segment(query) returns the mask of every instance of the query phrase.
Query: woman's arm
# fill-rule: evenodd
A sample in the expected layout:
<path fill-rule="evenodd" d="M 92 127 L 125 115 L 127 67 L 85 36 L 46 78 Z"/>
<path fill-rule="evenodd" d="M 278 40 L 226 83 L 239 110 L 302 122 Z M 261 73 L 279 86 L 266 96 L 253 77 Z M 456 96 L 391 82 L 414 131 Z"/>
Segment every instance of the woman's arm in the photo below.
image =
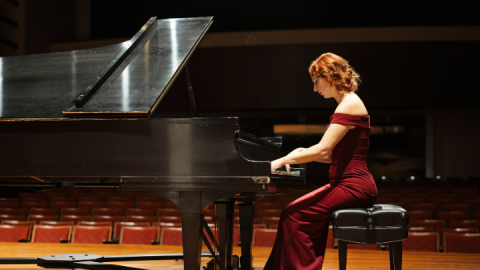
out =
<path fill-rule="evenodd" d="M 316 162 L 325 163 L 330 163 L 331 161 L 331 152 L 326 156 L 317 160 L 315 160 Z"/>
<path fill-rule="evenodd" d="M 330 125 L 319 143 L 301 151 L 293 152 L 286 156 L 271 162 L 271 167 L 272 171 L 283 166 L 287 164 L 294 164 L 305 163 L 313 161 L 326 160 L 333 149 L 338 143 L 353 126 L 349 125 L 339 124 L 330 124 Z"/>

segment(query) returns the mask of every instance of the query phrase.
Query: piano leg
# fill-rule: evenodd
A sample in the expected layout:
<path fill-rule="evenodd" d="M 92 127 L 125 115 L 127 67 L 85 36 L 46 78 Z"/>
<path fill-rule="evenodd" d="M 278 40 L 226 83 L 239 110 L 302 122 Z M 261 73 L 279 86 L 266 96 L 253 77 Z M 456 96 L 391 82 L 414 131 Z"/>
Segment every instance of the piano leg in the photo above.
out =
<path fill-rule="evenodd" d="M 253 230 L 254 228 L 254 202 L 246 202 L 239 205 L 240 223 L 241 250 L 242 254 L 240 260 L 241 265 L 240 270 L 253 270 L 252 263 L 253 258 L 252 253 Z"/>
<path fill-rule="evenodd" d="M 202 246 L 202 241 L 203 227 L 201 221 L 204 219 L 203 214 L 199 213 L 182 213 L 182 228 L 183 248 L 184 270 L 196 270 L 200 269 L 201 262 L 200 257 Z"/>
<path fill-rule="evenodd" d="M 219 242 L 220 266 L 220 270 L 232 270 L 232 254 L 233 232 L 233 228 L 234 202 L 232 201 L 227 202 L 223 201 L 221 202 L 216 202 L 218 219 L 219 235 Z"/>

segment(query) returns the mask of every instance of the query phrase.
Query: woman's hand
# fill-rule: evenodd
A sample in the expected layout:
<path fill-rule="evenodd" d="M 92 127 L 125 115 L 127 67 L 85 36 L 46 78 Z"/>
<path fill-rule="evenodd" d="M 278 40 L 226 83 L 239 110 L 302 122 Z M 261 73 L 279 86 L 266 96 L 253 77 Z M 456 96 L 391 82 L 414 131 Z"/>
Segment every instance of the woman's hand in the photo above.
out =
<path fill-rule="evenodd" d="M 271 162 L 271 171 L 274 171 L 279 168 L 285 165 L 287 169 L 287 171 L 290 171 L 290 167 L 289 165 L 284 163 L 284 159 L 282 158 L 275 160 Z"/>

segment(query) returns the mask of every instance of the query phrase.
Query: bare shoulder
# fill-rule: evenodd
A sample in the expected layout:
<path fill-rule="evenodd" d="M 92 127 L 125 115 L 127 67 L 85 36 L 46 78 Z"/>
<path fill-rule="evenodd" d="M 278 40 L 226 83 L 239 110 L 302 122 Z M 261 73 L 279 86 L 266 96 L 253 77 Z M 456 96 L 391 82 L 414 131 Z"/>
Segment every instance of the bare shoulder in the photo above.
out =
<path fill-rule="evenodd" d="M 363 115 L 368 114 L 368 112 L 362 100 L 355 93 L 351 93 L 344 97 L 342 101 L 337 107 L 335 111 L 335 113 L 342 113 L 356 115 Z"/>

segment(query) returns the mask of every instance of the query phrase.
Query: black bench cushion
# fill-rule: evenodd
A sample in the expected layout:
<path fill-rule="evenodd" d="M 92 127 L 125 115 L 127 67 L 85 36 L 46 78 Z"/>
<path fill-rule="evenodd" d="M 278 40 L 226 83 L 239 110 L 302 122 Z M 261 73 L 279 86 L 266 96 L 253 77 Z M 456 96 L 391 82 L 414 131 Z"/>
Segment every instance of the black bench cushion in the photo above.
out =
<path fill-rule="evenodd" d="M 356 208 L 342 209 L 334 211 L 331 216 L 332 225 L 333 225 L 334 238 L 340 240 L 353 243 L 374 244 L 382 244 L 386 243 L 406 240 L 408 237 L 408 231 L 409 217 L 407 211 L 401 207 L 393 205 L 383 204 L 378 204 L 368 208 Z"/>

